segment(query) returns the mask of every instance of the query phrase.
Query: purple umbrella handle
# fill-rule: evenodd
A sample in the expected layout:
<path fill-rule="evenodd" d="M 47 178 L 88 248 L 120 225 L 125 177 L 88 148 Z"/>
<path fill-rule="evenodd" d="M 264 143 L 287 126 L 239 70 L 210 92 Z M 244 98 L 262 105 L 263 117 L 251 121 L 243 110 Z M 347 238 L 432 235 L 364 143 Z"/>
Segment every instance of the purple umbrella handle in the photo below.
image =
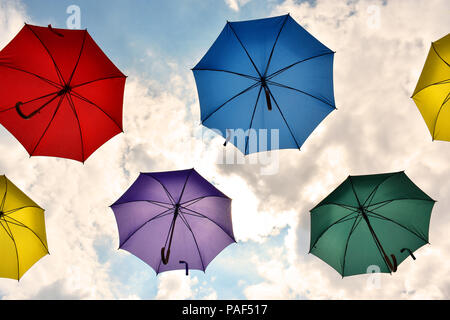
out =
<path fill-rule="evenodd" d="M 189 274 L 189 272 L 188 263 L 186 261 L 180 260 L 179 263 L 182 264 L 184 263 L 185 265 L 186 276 L 190 275 Z"/>

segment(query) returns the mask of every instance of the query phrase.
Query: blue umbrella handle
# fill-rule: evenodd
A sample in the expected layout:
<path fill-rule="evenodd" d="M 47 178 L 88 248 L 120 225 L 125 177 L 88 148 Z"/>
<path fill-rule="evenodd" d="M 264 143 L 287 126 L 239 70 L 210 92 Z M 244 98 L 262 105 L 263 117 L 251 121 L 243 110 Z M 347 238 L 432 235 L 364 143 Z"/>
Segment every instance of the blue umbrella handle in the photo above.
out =
<path fill-rule="evenodd" d="M 188 263 L 186 261 L 180 260 L 179 263 L 182 264 L 184 263 L 185 265 L 186 276 L 190 275 L 189 274 L 189 272 Z"/>
<path fill-rule="evenodd" d="M 414 260 L 416 260 L 416 258 L 413 253 L 409 248 L 404 248 L 399 251 L 402 253 L 406 250 L 407 251 L 408 251 L 410 255 L 413 259 Z"/>

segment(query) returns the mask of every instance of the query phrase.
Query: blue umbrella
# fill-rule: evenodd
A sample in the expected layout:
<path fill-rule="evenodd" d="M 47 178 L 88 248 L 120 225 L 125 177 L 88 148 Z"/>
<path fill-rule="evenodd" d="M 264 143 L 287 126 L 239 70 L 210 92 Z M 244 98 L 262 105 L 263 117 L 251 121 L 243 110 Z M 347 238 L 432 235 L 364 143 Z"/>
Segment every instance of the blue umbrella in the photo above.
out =
<path fill-rule="evenodd" d="M 335 109 L 333 85 L 333 62 L 334 52 L 325 46 L 304 29 L 289 15 L 253 20 L 227 23 L 218 38 L 193 70 L 199 97 L 202 124 L 207 127 L 216 131 L 229 141 L 246 155 L 250 153 L 276 149 L 299 149 L 311 133 L 328 114 Z"/>

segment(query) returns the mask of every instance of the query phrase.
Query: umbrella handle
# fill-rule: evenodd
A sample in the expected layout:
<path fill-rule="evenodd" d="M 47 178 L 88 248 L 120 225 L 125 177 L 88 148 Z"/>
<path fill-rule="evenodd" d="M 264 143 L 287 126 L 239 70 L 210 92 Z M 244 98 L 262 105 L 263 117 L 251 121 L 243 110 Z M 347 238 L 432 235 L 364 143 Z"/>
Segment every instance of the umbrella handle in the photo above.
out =
<path fill-rule="evenodd" d="M 271 101 L 270 94 L 267 87 L 265 86 L 263 86 L 265 93 L 267 106 L 269 111 L 273 110 L 272 109 L 272 106 Z"/>
<path fill-rule="evenodd" d="M 23 103 L 19 101 L 20 102 L 17 102 L 15 106 L 16 110 L 19 115 L 20 116 L 24 119 L 26 119 L 26 120 L 31 118 L 32 116 L 32 114 L 28 115 L 28 116 L 23 113 L 20 108 L 20 107 Z"/>
<path fill-rule="evenodd" d="M 391 262 L 389 258 L 390 257 L 385 256 L 385 259 L 388 265 L 388 266 L 392 272 L 396 272 L 397 270 L 398 265 L 397 262 L 395 255 L 391 254 L 392 260 L 392 264 Z"/>
<path fill-rule="evenodd" d="M 407 251 L 408 251 L 410 255 L 413 259 L 414 260 L 416 260 L 416 258 L 413 253 L 409 248 L 404 248 L 399 251 L 402 253 L 406 250 Z"/>
<path fill-rule="evenodd" d="M 161 260 L 165 266 L 166 264 L 167 266 L 169 259 L 170 253 L 170 249 L 169 247 L 165 256 L 165 247 L 162 247 L 161 250 Z"/>
<path fill-rule="evenodd" d="M 187 276 L 189 275 L 189 271 L 188 264 L 186 261 L 180 260 L 179 263 L 181 264 L 185 264 L 186 277 Z"/>
<path fill-rule="evenodd" d="M 58 32 L 52 28 L 51 24 L 49 24 L 48 27 L 50 30 L 51 31 L 60 37 L 64 37 L 64 35 Z"/>

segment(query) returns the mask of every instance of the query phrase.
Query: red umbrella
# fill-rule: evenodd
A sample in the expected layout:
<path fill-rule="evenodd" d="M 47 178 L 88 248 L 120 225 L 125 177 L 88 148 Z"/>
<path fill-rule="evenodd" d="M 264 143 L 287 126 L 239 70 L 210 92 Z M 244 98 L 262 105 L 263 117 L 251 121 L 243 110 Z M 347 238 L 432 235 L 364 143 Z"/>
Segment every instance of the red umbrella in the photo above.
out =
<path fill-rule="evenodd" d="M 73 30 L 42 27 L 26 24 L 15 37 L 0 53 L 0 123 L 19 140 L 31 156 L 51 156 L 72 159 L 83 162 L 100 146 L 117 134 L 123 132 L 122 121 L 123 97 L 126 76 L 111 62 L 94 41 L 86 30 Z"/>

